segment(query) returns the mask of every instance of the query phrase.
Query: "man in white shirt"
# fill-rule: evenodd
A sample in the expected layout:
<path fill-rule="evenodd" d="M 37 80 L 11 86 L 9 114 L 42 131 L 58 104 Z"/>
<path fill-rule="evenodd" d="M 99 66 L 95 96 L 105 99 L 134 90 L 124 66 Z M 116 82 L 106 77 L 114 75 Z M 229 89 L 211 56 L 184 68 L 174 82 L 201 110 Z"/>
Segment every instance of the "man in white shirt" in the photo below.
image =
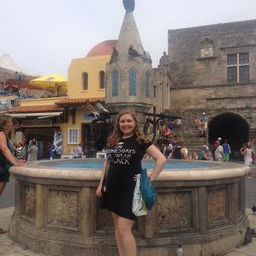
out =
<path fill-rule="evenodd" d="M 224 156 L 223 152 L 223 148 L 221 144 L 219 142 L 218 145 L 214 153 L 215 159 L 217 161 L 223 161 L 223 154 Z"/>

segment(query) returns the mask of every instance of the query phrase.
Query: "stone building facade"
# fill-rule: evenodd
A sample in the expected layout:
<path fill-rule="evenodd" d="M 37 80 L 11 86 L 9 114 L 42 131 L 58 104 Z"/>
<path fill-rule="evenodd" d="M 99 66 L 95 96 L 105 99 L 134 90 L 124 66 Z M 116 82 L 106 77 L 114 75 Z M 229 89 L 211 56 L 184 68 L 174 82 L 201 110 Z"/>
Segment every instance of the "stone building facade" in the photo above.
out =
<path fill-rule="evenodd" d="M 191 146 L 196 149 L 203 143 L 208 143 L 212 144 L 217 137 L 228 139 L 233 149 L 233 155 L 239 155 L 239 149 L 243 143 L 256 138 L 256 112 L 255 114 L 256 100 L 256 20 L 245 21 L 211 25 L 173 30 L 168 31 L 168 58 L 167 62 L 165 53 L 161 60 L 157 71 L 158 75 L 162 73 L 158 79 L 154 81 L 155 84 L 170 83 L 170 95 L 166 94 L 170 99 L 169 111 L 181 115 L 184 121 L 183 130 L 183 138 L 188 147 Z M 194 128 L 194 119 L 203 112 L 206 112 L 208 119 L 208 129 L 206 138 L 198 138 L 197 133 Z"/>

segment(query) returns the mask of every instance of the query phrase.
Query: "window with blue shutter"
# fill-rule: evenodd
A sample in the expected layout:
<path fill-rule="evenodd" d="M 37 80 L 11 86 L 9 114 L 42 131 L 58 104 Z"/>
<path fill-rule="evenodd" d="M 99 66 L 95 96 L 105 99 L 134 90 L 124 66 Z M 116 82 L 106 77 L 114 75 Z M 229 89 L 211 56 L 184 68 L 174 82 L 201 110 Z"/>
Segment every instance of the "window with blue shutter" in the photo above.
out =
<path fill-rule="evenodd" d="M 129 72 L 129 96 L 136 96 L 137 79 L 136 71 L 133 67 Z"/>
<path fill-rule="evenodd" d="M 119 75 L 117 71 L 118 70 L 115 70 L 113 71 L 111 77 L 112 75 L 112 96 L 118 96 L 118 85 Z"/>

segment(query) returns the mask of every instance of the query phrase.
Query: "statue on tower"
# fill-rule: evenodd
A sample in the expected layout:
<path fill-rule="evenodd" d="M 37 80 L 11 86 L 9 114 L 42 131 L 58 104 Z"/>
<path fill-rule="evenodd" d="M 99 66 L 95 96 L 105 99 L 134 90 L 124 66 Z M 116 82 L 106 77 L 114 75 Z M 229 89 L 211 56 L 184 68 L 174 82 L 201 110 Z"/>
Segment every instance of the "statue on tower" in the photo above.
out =
<path fill-rule="evenodd" d="M 135 0 L 123 0 L 123 4 L 126 10 L 126 12 L 133 12 L 135 7 Z"/>

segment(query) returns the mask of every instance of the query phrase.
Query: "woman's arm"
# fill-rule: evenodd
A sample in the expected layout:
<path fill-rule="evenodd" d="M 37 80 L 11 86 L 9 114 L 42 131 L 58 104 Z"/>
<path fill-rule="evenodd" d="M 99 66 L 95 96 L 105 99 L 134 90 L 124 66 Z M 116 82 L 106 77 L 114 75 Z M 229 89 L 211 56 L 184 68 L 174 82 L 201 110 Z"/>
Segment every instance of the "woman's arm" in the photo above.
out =
<path fill-rule="evenodd" d="M 105 162 L 104 160 L 103 168 L 101 176 L 100 183 L 99 183 L 102 187 L 103 183 L 103 180 L 105 176 L 106 171 L 109 166 L 109 163 L 107 159 Z"/>
<path fill-rule="evenodd" d="M 109 163 L 107 159 L 104 163 L 101 175 L 101 178 L 98 186 L 96 192 L 96 194 L 99 198 L 101 195 L 101 194 L 103 182 L 105 175 L 105 174 L 107 170 L 108 167 L 109 169 Z"/>
<path fill-rule="evenodd" d="M 4 132 L 0 132 L 0 149 L 5 157 L 6 157 L 7 160 L 14 165 L 21 165 L 21 162 L 19 161 L 18 160 L 11 152 L 8 147 L 7 144 L 6 136 Z"/>
<path fill-rule="evenodd" d="M 151 182 L 157 178 L 162 170 L 164 165 L 166 162 L 167 161 L 165 157 L 155 145 L 151 145 L 147 150 L 146 152 L 154 159 L 156 163 L 155 166 L 154 170 L 151 173 L 149 177 L 149 178 Z"/>
<path fill-rule="evenodd" d="M 241 155 L 244 156 L 245 153 L 247 148 L 242 147 L 240 150 Z"/>

